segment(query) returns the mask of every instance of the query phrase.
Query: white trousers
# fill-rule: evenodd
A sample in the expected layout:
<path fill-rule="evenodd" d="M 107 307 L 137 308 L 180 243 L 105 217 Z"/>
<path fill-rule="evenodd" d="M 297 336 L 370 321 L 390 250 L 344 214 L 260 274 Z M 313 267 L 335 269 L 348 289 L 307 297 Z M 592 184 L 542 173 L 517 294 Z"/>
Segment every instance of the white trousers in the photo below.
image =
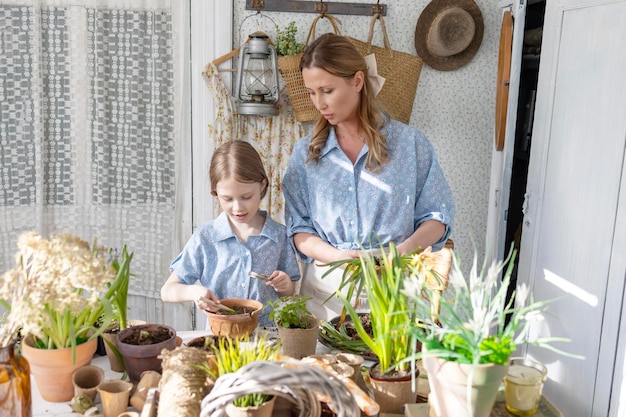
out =
<path fill-rule="evenodd" d="M 329 267 L 318 266 L 315 261 L 311 263 L 304 263 L 303 268 L 302 280 L 300 290 L 300 294 L 313 298 L 307 302 L 307 306 L 312 313 L 320 320 L 325 320 L 329 321 L 333 318 L 339 316 L 344 306 L 343 302 L 339 299 L 335 293 L 341 282 L 344 269 L 336 269 L 323 278 L 322 277 L 329 269 Z M 366 301 L 366 296 L 362 295 L 363 301 Z"/>

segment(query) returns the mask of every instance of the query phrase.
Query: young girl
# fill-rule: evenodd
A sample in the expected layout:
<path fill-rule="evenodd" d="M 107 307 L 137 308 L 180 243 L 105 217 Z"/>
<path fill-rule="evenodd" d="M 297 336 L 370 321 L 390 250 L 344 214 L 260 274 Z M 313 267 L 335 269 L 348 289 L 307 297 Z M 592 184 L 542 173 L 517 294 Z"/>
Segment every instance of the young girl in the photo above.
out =
<path fill-rule="evenodd" d="M 215 220 L 207 222 L 196 229 L 180 254 L 171 262 L 170 269 L 171 275 L 161 289 L 162 300 L 166 302 L 177 302 L 194 301 L 197 307 L 205 311 L 215 312 L 221 298 L 245 298 L 258 300 L 265 304 L 268 300 L 294 294 L 294 282 L 301 278 L 294 250 L 287 237 L 285 226 L 272 220 L 266 212 L 258 209 L 267 190 L 268 180 L 260 156 L 250 143 L 237 140 L 226 143 L 215 150 L 210 167 L 211 194 L 218 199 L 222 212 Z M 259 316 L 259 326 L 272 326 L 268 309 L 264 309 Z M 249 276 L 250 272 L 268 275 L 268 281 Z M 200 297 L 204 297 L 211 302 L 201 301 Z"/>

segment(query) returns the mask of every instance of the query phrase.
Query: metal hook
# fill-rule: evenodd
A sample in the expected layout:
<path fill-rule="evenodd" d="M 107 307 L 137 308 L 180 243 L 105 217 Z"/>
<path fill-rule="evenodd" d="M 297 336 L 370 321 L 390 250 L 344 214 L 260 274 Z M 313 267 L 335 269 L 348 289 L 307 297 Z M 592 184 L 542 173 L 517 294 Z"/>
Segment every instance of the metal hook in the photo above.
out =
<path fill-rule="evenodd" d="M 317 4 L 315 4 L 315 11 L 320 12 L 320 13 L 322 16 L 323 17 L 328 11 L 328 5 L 326 4 L 324 4 L 323 0 L 319 0 L 321 1 Z"/>
<path fill-rule="evenodd" d="M 380 0 L 377 0 L 377 3 L 371 7 L 372 13 L 372 15 L 377 15 L 375 14 L 382 15 L 384 12 L 384 5 L 381 6 L 380 4 Z"/>

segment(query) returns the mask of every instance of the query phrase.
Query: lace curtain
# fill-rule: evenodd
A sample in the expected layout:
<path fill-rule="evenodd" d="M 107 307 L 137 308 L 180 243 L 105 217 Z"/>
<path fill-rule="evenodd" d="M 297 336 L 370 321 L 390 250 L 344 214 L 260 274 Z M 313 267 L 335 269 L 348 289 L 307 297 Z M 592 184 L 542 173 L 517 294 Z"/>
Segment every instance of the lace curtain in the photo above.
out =
<path fill-rule="evenodd" d="M 157 298 L 160 287 L 167 277 L 180 215 L 175 211 L 177 162 L 182 136 L 181 105 L 182 101 L 184 38 L 186 3 L 174 0 L 148 1 L 59 0 L 19 1 L 0 0 L 0 180 L 0 273 L 11 267 L 17 238 L 22 231 L 33 230 L 45 235 L 54 232 L 72 232 L 89 241 L 96 237 L 103 246 L 119 247 L 126 243 L 135 254 L 132 267 L 138 278 L 131 281 L 130 293 Z"/>

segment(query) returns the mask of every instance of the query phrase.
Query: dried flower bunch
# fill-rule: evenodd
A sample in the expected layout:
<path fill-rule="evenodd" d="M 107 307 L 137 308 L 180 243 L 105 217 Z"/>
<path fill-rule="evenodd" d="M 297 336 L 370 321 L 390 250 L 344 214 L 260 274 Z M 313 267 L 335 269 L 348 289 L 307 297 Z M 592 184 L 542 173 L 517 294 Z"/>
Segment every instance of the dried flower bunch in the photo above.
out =
<path fill-rule="evenodd" d="M 94 243 L 93 247 L 73 234 L 52 234 L 49 240 L 33 232 L 25 232 L 18 239 L 14 268 L 4 273 L 0 285 L 0 302 L 8 312 L 5 321 L 0 329 L 0 345 L 4 346 L 12 341 L 19 330 L 22 336 L 32 335 L 37 348 L 50 349 L 73 347 L 96 337 L 110 324 L 113 313 L 111 302 L 103 295 L 116 276 L 116 271 L 107 257 L 107 251 Z M 100 321 L 101 328 L 94 326 Z"/>

